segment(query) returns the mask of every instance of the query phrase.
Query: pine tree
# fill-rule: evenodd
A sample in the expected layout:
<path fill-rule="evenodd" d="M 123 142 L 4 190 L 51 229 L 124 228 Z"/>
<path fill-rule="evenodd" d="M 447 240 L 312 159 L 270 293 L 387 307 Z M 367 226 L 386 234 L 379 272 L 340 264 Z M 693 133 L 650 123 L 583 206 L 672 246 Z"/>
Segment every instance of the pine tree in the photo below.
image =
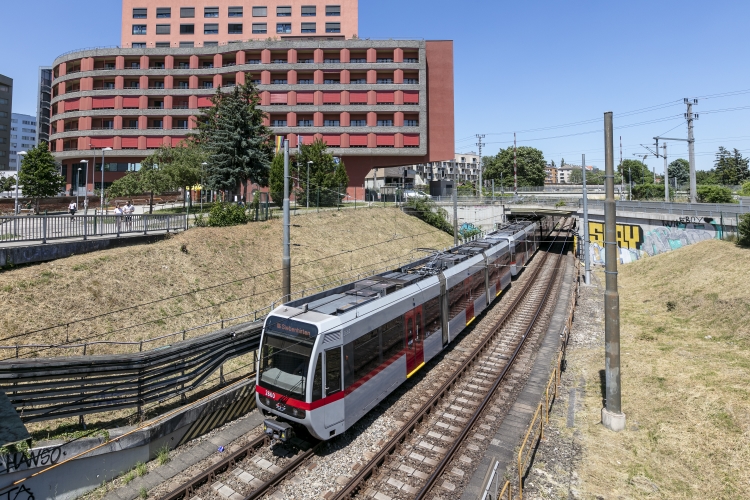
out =
<path fill-rule="evenodd" d="M 41 198 L 56 196 L 65 189 L 65 180 L 59 172 L 60 168 L 56 163 L 45 142 L 43 142 L 29 151 L 23 158 L 19 174 L 19 184 L 22 188 L 24 196 L 34 198 L 34 213 L 39 214 L 39 202 Z"/>
<path fill-rule="evenodd" d="M 730 153 L 727 149 L 722 146 L 716 155 L 715 164 L 715 169 L 717 178 L 720 184 L 727 185 L 739 185 L 745 180 L 750 178 L 750 171 L 748 167 L 750 161 L 748 158 L 744 158 L 736 148 Z"/>
<path fill-rule="evenodd" d="M 266 114 L 258 108 L 260 101 L 257 89 L 248 75 L 246 84 L 235 86 L 231 92 L 225 93 L 218 89 L 212 99 L 213 107 L 207 109 L 198 118 L 198 131 L 197 141 L 208 154 L 206 173 L 207 185 L 214 189 L 235 191 L 249 180 L 263 186 L 267 186 L 272 152 L 271 131 L 262 124 Z"/>

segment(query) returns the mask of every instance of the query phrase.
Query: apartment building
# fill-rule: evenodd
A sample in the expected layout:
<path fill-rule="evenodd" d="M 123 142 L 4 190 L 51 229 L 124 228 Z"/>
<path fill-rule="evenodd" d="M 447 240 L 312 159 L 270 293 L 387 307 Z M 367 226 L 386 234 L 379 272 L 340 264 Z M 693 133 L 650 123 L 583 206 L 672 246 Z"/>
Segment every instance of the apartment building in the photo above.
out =
<path fill-rule="evenodd" d="M 437 161 L 414 165 L 411 167 L 416 171 L 417 177 L 415 182 L 422 185 L 426 185 L 435 180 L 453 180 L 459 183 L 478 183 L 480 159 L 476 153 L 471 152 L 469 153 L 455 153 L 453 158 L 446 161 Z"/>
<path fill-rule="evenodd" d="M 6 171 L 10 169 L 9 163 L 10 153 L 12 102 L 13 84 L 13 80 L 6 76 L 0 74 L 0 171 Z"/>
<path fill-rule="evenodd" d="M 52 70 L 52 66 L 44 66 L 39 68 L 38 94 L 37 103 L 37 144 L 44 142 L 49 142 L 50 117 L 51 113 L 51 92 Z"/>
<path fill-rule="evenodd" d="M 12 113 L 11 124 L 11 130 L 9 160 L 9 168 L 14 171 L 19 168 L 21 159 L 17 153 L 21 151 L 27 151 L 33 148 L 38 144 L 37 139 L 37 120 L 36 116 L 14 113 Z"/>
<path fill-rule="evenodd" d="M 212 47 L 255 40 L 314 38 L 331 40 L 356 38 L 358 31 L 358 0 L 305 0 L 301 1 L 277 0 L 257 0 L 250 3 L 233 0 L 160 0 L 155 2 L 140 0 L 122 0 L 122 48 Z"/>
<path fill-rule="evenodd" d="M 409 165 L 447 160 L 466 171 L 461 178 L 474 179 L 477 173 L 467 168 L 476 159 L 452 162 L 454 138 L 453 82 L 453 48 L 452 41 L 396 40 L 288 40 L 254 41 L 198 48 L 99 49 L 68 53 L 54 61 L 51 91 L 51 120 L 50 147 L 70 182 L 82 159 L 89 159 L 88 168 L 93 168 L 92 153 L 106 147 L 105 186 L 139 165 L 141 160 L 162 145 L 176 146 L 195 128 L 195 119 L 202 109 L 211 106 L 210 97 L 219 89 L 226 91 L 250 78 L 258 85 L 262 109 L 268 114 L 266 124 L 296 147 L 299 137 L 305 144 L 321 138 L 346 165 L 351 185 L 361 187 L 370 168 Z M 99 153 L 96 169 L 101 170 L 101 157 Z"/>

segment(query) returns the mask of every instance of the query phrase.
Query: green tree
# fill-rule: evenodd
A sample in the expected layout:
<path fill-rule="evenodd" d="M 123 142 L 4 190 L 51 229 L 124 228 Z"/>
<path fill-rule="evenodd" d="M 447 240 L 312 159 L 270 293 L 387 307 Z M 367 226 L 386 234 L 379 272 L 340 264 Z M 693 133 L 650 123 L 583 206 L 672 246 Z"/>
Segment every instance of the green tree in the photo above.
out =
<path fill-rule="evenodd" d="M 335 206 L 342 200 L 349 182 L 344 163 L 336 160 L 332 154 L 328 152 L 326 144 L 322 140 L 318 139 L 311 144 L 303 144 L 299 155 L 290 156 L 289 168 L 290 176 L 298 179 L 297 204 L 306 205 L 307 187 L 307 166 L 310 161 L 310 168 L 309 193 L 311 206 L 316 206 L 319 198 L 321 206 Z M 283 198 L 283 152 L 273 158 L 269 176 L 270 190 L 274 203 L 281 205 Z M 292 185 L 290 178 L 290 190 Z"/>
<path fill-rule="evenodd" d="M 230 93 L 225 93 L 218 89 L 212 100 L 213 106 L 203 111 L 197 120 L 198 124 L 197 141 L 208 155 L 206 174 L 207 184 L 214 189 L 234 191 L 239 187 L 243 187 L 248 180 L 263 186 L 267 185 L 271 159 L 273 152 L 270 130 L 262 124 L 266 114 L 259 109 L 260 101 L 257 89 L 248 74 L 246 84 L 235 86 Z"/>
<path fill-rule="evenodd" d="M 171 152 L 166 153 L 160 149 L 145 158 L 141 163 L 141 169 L 136 172 L 130 172 L 120 179 L 116 180 L 110 187 L 108 191 L 110 196 L 115 197 L 130 197 L 144 193 L 149 193 L 150 197 L 149 208 L 149 213 L 153 213 L 153 201 L 154 195 L 173 190 L 177 187 L 173 179 L 168 172 L 169 168 L 161 168 L 158 161 L 165 158 L 162 156 Z"/>
<path fill-rule="evenodd" d="M 669 181 L 671 184 L 676 177 L 677 180 L 677 185 L 681 185 L 689 183 L 689 162 L 684 159 L 680 158 L 671 162 L 668 166 L 668 171 Z"/>
<path fill-rule="evenodd" d="M 697 193 L 698 201 L 702 203 L 733 203 L 734 201 L 731 189 L 717 185 L 701 185 L 697 187 Z"/>
<path fill-rule="evenodd" d="M 653 173 L 649 170 L 647 165 L 643 161 L 630 159 L 625 159 L 618 167 L 618 173 L 622 176 L 626 183 L 628 183 L 632 177 L 632 182 L 638 184 L 649 183 L 653 183 Z"/>
<path fill-rule="evenodd" d="M 546 163 L 542 151 L 533 147 L 523 146 L 516 149 L 516 160 L 519 186 L 543 186 L 546 175 L 545 168 Z M 513 164 L 514 152 L 513 148 L 500 150 L 496 156 L 488 156 L 485 165 L 484 180 L 494 179 L 496 184 L 500 181 L 502 172 L 502 183 L 506 190 L 514 187 L 514 169 Z"/>
<path fill-rule="evenodd" d="M 710 170 L 706 171 L 696 170 L 696 185 L 711 185 L 720 184 L 714 168 Z"/>
<path fill-rule="evenodd" d="M 749 158 L 744 158 L 736 147 L 731 153 L 721 145 L 717 154 L 714 162 L 717 179 L 720 184 L 727 185 L 738 185 L 750 178 L 750 170 L 748 166 L 750 162 Z"/>
<path fill-rule="evenodd" d="M 581 169 L 573 169 L 569 177 L 569 184 L 583 184 L 583 173 Z M 587 174 L 587 184 L 591 182 Z"/>
<path fill-rule="evenodd" d="M 19 185 L 22 186 L 24 196 L 34 198 L 34 213 L 39 214 L 39 199 L 58 195 L 65 187 L 65 180 L 59 172 L 60 168 L 49 151 L 47 143 L 43 142 L 30 150 L 23 158 L 19 174 Z"/>
<path fill-rule="evenodd" d="M 746 197 L 750 197 L 750 181 L 747 181 L 742 184 L 742 187 L 739 194 L 742 196 Z"/>
<path fill-rule="evenodd" d="M 202 163 L 206 161 L 207 155 L 204 150 L 193 138 L 181 142 L 179 147 L 161 146 L 152 156 L 151 163 L 158 166 L 161 171 L 169 178 L 169 189 L 184 189 L 184 193 L 188 191 L 190 186 L 197 184 L 201 181 L 201 177 Z"/>
<path fill-rule="evenodd" d="M 4 192 L 8 192 L 12 190 L 15 186 L 15 177 L 13 176 L 6 177 L 2 176 L 4 177 L 0 177 L 0 191 Z"/>

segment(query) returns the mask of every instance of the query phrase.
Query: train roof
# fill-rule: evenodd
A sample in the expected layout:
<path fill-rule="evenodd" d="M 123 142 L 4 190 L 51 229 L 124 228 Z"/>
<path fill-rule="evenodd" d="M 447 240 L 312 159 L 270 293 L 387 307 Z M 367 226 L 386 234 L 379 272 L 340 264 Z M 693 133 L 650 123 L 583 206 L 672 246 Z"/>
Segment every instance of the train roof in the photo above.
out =
<path fill-rule="evenodd" d="M 508 238 L 524 230 L 532 222 L 518 222 L 503 227 L 478 240 L 471 241 L 443 251 L 430 250 L 431 254 L 399 268 L 378 274 L 284 304 L 286 306 L 301 308 L 332 316 L 340 315 L 436 275 L 489 249 L 507 244 Z"/>

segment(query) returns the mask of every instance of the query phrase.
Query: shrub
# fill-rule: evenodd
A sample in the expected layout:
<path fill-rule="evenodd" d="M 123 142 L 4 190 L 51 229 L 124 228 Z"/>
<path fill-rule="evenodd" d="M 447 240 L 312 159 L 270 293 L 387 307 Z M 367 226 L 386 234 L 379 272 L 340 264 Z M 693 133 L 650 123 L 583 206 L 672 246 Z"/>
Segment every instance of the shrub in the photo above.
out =
<path fill-rule="evenodd" d="M 741 189 L 739 193 L 742 196 L 750 197 L 750 181 L 745 181 L 742 185 Z"/>
<path fill-rule="evenodd" d="M 738 236 L 737 243 L 742 246 L 746 247 L 750 247 L 750 213 L 744 214 L 739 217 L 738 226 Z"/>
<path fill-rule="evenodd" d="M 639 200 L 657 199 L 662 200 L 664 199 L 664 188 L 663 184 L 638 184 L 633 187 L 632 194 L 634 199 Z M 672 197 L 672 189 L 670 189 L 670 200 Z"/>
<path fill-rule="evenodd" d="M 697 193 L 698 201 L 704 203 L 733 203 L 734 201 L 731 189 L 717 185 L 699 185 L 697 188 Z"/>
<path fill-rule="evenodd" d="M 232 203 L 217 203 L 212 206 L 207 220 L 206 225 L 213 227 L 221 227 L 245 224 L 249 221 L 249 217 L 244 206 L 240 206 Z M 201 219 L 200 224 L 196 218 L 196 225 L 203 224 Z"/>
<path fill-rule="evenodd" d="M 427 199 L 416 198 L 408 200 L 404 208 L 405 213 L 415 216 L 434 227 L 444 231 L 449 234 L 453 235 L 453 225 L 448 222 L 447 217 L 447 212 L 443 209 L 437 206 L 434 201 Z"/>

